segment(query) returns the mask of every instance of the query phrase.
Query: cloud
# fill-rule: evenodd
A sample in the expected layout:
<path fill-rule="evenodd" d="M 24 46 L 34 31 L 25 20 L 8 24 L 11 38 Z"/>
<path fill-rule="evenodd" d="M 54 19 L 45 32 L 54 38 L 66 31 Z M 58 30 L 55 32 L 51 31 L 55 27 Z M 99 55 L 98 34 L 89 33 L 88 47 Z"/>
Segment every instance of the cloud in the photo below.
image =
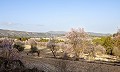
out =
<path fill-rule="evenodd" d="M 39 24 L 36 25 L 39 26 L 43 26 L 45 25 Z"/>
<path fill-rule="evenodd" d="M 18 23 L 10 22 L 0 22 L 0 25 L 14 25 Z"/>

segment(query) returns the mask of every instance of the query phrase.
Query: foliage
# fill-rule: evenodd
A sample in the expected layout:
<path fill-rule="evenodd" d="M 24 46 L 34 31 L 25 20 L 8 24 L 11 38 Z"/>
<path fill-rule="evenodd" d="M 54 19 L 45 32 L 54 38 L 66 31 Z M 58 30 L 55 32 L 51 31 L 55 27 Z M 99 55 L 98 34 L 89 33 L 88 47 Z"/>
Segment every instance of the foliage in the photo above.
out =
<path fill-rule="evenodd" d="M 19 52 L 23 51 L 25 47 L 24 48 L 24 43 L 21 41 L 15 41 L 13 47 L 14 48 L 18 49 Z"/>
<path fill-rule="evenodd" d="M 106 37 L 105 41 L 104 41 L 103 45 L 105 48 L 109 47 L 113 47 L 113 41 L 111 37 Z"/>
<path fill-rule="evenodd" d="M 96 45 L 95 48 L 95 53 L 98 55 L 105 54 L 106 53 L 106 49 L 101 45 Z"/>
<path fill-rule="evenodd" d="M 106 37 L 98 37 L 100 38 L 96 38 L 91 41 L 96 45 L 100 45 L 98 44 L 103 45 L 104 41 L 105 41 Z"/>
<path fill-rule="evenodd" d="M 56 48 L 55 39 L 50 39 L 52 40 L 49 40 L 47 44 L 47 49 L 48 47 L 51 51 L 55 59 L 56 57 Z"/>
<path fill-rule="evenodd" d="M 48 39 L 42 39 L 44 38 L 40 39 L 39 43 L 40 42 L 48 42 L 50 40 Z"/>
<path fill-rule="evenodd" d="M 118 33 L 115 33 L 115 36 L 113 33 L 113 40 L 114 48 L 112 52 L 113 52 L 113 55 L 120 56 L 120 32 L 116 32 Z"/>
<path fill-rule="evenodd" d="M 56 43 L 65 42 L 62 40 L 55 39 L 55 43 Z"/>
<path fill-rule="evenodd" d="M 24 49 L 25 47 L 21 45 L 15 44 L 14 44 L 13 48 L 16 48 L 19 52 L 24 51 Z"/>
<path fill-rule="evenodd" d="M 120 49 L 118 47 L 114 47 L 112 53 L 114 54 L 112 55 L 119 56 L 120 58 Z"/>
<path fill-rule="evenodd" d="M 101 45 L 106 49 L 106 53 L 110 55 L 112 55 L 113 45 L 114 47 L 113 43 L 113 39 L 109 36 L 105 37 L 98 38 L 93 40 L 93 43 L 96 45 Z"/>
<path fill-rule="evenodd" d="M 31 44 L 31 52 L 39 51 L 37 50 L 39 49 L 35 46 L 32 46 Z"/>
<path fill-rule="evenodd" d="M 21 41 L 25 41 L 29 39 L 29 37 L 17 37 L 17 39 Z"/>
<path fill-rule="evenodd" d="M 120 33 L 119 32 L 113 34 L 113 37 L 110 36 L 107 36 L 107 37 L 101 37 L 101 38 L 94 39 L 93 42 L 95 45 L 99 45 L 99 44 L 105 47 L 104 48 L 106 49 L 106 53 L 110 55 L 118 55 L 119 53 L 118 52 L 120 48 Z M 117 52 L 118 54 L 116 54 Z M 117 51 L 118 50 L 118 51 Z M 116 51 L 116 52 L 115 51 Z"/>
<path fill-rule="evenodd" d="M 41 38 L 39 42 L 48 42 L 50 40 L 48 39 Z M 55 43 L 56 43 L 65 42 L 62 40 L 55 39 Z"/>
<path fill-rule="evenodd" d="M 108 38 L 107 36 L 103 44 L 103 45 L 106 49 L 106 53 L 112 55 L 113 55 L 112 51 L 113 49 L 113 45 L 114 47 L 112 38 L 108 36 Z"/>
<path fill-rule="evenodd" d="M 0 47 L 2 48 L 6 48 L 11 49 L 13 44 L 14 40 L 10 38 L 3 38 L 1 39 L 0 40 Z"/>
<path fill-rule="evenodd" d="M 37 42 L 33 39 L 29 39 L 28 41 L 28 45 L 29 44 L 32 46 L 37 46 Z"/>
<path fill-rule="evenodd" d="M 66 34 L 66 36 L 69 40 L 69 42 L 72 46 L 73 50 L 74 50 L 76 59 L 79 58 L 79 55 L 85 52 L 83 51 L 88 48 L 90 44 L 90 41 L 88 39 L 88 35 L 85 31 L 84 33 L 84 29 L 71 29 L 71 31 Z"/>
<path fill-rule="evenodd" d="M 39 51 L 38 48 L 36 46 L 32 46 L 31 44 L 31 49 L 32 50 L 28 51 L 27 56 L 30 52 L 33 56 L 33 53 L 37 53 L 39 57 L 40 53 L 40 49 Z"/>
<path fill-rule="evenodd" d="M 3 39 L 1 43 L 0 43 L 2 47 L 2 51 L 0 55 L 2 56 L 0 57 L 6 58 L 12 60 L 20 60 L 21 58 L 21 57 L 17 49 L 13 48 L 12 49 L 13 41 L 13 40 L 8 38 L 4 38 L 6 39 Z"/>
<path fill-rule="evenodd" d="M 113 38 L 114 46 L 118 47 L 119 49 L 120 47 L 120 35 L 117 36 Z"/>

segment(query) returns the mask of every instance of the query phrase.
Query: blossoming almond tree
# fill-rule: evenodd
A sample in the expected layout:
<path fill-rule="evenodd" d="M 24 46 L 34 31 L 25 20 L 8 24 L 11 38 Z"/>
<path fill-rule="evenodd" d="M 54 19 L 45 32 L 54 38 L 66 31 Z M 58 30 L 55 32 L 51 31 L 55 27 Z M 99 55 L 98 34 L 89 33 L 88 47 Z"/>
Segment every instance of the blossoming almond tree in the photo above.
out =
<path fill-rule="evenodd" d="M 78 59 L 80 55 L 84 53 L 84 49 L 87 48 L 87 44 L 89 44 L 88 39 L 88 35 L 84 30 L 83 28 L 75 29 L 72 28 L 71 31 L 66 34 L 66 36 L 69 40 L 69 42 L 72 46 L 72 48 L 75 53 L 76 60 L 77 59 Z"/>
<path fill-rule="evenodd" d="M 20 60 L 21 58 L 21 56 L 16 48 L 13 48 L 14 40 L 9 38 L 3 38 L 5 39 L 1 39 L 0 44 L 2 48 L 1 57 L 2 57 L 12 60 Z"/>

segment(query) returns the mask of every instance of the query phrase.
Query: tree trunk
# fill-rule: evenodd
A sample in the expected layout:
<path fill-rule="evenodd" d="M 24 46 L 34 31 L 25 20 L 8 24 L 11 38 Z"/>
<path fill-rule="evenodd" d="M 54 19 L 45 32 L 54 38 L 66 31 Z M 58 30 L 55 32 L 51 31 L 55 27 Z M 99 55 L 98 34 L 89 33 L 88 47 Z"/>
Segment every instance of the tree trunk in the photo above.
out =
<path fill-rule="evenodd" d="M 54 48 L 51 49 L 51 50 L 54 57 L 55 59 L 56 57 L 56 53 L 54 52 Z"/>

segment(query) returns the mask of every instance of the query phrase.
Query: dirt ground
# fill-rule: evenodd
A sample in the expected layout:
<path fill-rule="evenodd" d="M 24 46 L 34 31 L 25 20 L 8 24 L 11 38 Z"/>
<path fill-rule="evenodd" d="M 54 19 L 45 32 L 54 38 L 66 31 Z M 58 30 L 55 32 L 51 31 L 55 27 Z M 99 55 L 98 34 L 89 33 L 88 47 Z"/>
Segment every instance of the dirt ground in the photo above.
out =
<path fill-rule="evenodd" d="M 50 58 L 45 58 L 44 54 L 43 56 L 42 54 L 40 57 L 29 55 L 27 57 L 26 53 L 23 57 L 23 61 L 26 66 L 27 67 L 31 68 L 36 67 L 41 70 L 44 70 L 46 72 L 120 72 L 120 66 L 116 65 L 112 63 L 112 64 L 110 63 L 106 63 L 108 64 L 101 62 L 96 62 L 98 63 L 94 62 L 89 62 L 81 60 L 79 61 L 75 61 L 65 60 Z"/>

